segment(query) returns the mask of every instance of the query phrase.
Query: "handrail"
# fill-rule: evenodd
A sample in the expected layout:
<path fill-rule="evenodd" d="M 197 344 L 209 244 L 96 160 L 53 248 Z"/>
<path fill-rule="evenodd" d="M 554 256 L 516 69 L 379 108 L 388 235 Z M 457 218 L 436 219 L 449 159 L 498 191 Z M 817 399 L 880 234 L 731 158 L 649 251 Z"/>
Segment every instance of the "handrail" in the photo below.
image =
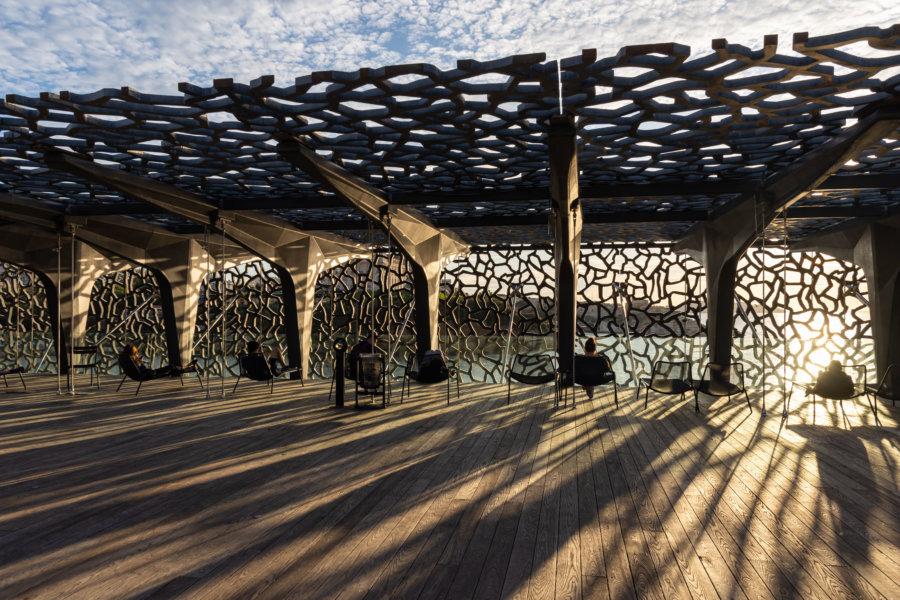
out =
<path fill-rule="evenodd" d="M 509 350 L 514 326 L 518 303 L 518 298 L 521 292 L 521 285 L 518 285 L 513 288 L 512 299 L 511 312 L 508 332 L 502 365 L 501 377 L 506 374 L 508 368 L 507 364 L 509 357 Z"/>
<path fill-rule="evenodd" d="M 105 340 L 123 325 L 135 314 L 141 309 L 158 296 L 159 295 L 153 292 L 147 299 L 134 309 L 114 327 L 110 330 L 94 344 L 94 345 L 99 347 Z"/>
<path fill-rule="evenodd" d="M 632 373 L 635 382 L 639 384 L 636 368 L 636 362 L 633 351 L 630 330 L 628 324 L 628 312 L 624 298 L 624 292 L 622 288 L 619 284 L 614 282 L 613 285 L 616 295 L 617 294 L 623 313 L 623 326 L 626 336 L 626 344 L 631 359 Z"/>
<path fill-rule="evenodd" d="M 47 348 L 41 358 L 37 365 L 34 369 L 35 372 L 38 372 L 49 354 L 50 350 L 55 346 L 55 342 L 53 343 L 48 343 Z M 34 344 L 34 340 L 32 336 L 31 344 Z"/>
<path fill-rule="evenodd" d="M 398 347 L 410 317 L 414 308 L 414 303 L 410 303 L 410 304 L 400 330 L 394 342 L 393 348 L 390 351 L 387 362 L 387 367 L 389 371 L 393 358 Z"/>
<path fill-rule="evenodd" d="M 735 296 L 735 299 L 739 313 L 745 322 L 750 328 L 754 341 L 759 342 L 760 340 L 759 334 L 756 332 L 755 328 L 749 319 L 745 308 L 741 301 L 741 299 Z"/>
<path fill-rule="evenodd" d="M 236 294 L 226 305 L 223 310 L 206 329 L 197 341 L 193 345 L 191 350 L 194 351 L 197 347 L 206 337 L 226 314 L 228 309 L 238 300 L 240 296 Z"/>
<path fill-rule="evenodd" d="M 869 307 L 870 305 L 869 301 L 863 296 L 860 294 L 858 284 L 844 284 L 845 289 L 849 291 L 855 295 L 866 307 Z"/>

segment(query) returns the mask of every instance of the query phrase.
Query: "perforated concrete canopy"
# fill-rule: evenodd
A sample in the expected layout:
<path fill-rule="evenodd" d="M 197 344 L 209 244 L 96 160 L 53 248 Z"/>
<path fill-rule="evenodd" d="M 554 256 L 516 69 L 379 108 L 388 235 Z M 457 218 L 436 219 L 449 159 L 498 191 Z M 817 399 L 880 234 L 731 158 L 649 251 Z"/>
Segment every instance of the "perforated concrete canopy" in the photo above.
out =
<path fill-rule="evenodd" d="M 539 53 L 486 62 L 462 61 L 446 72 L 422 63 L 346 72 L 318 72 L 298 77 L 293 86 L 277 87 L 269 75 L 246 84 L 217 79 L 209 88 L 183 82 L 172 95 L 145 94 L 129 88 L 100 90 L 93 93 L 43 93 L 38 97 L 10 95 L 0 103 L 0 189 L 41 203 L 62 204 L 70 214 L 125 214 L 186 232 L 196 226 L 59 167 L 61 152 L 186 190 L 225 210 L 268 210 L 306 230 L 323 230 L 366 238 L 367 219 L 285 158 L 278 145 L 298 140 L 386 194 L 390 203 L 413 206 L 473 244 L 548 243 L 549 194 L 548 119 L 562 111 L 575 117 L 585 242 L 677 241 L 694 225 L 728 209 L 729 202 L 754 193 L 765 199 L 767 179 L 788 174 L 797 160 L 849 131 L 867 114 L 895 103 L 900 89 L 900 25 L 811 38 L 797 33 L 790 51 L 768 35 L 758 50 L 714 40 L 711 49 L 696 51 L 675 43 L 625 47 L 614 57 L 598 58 L 593 50 L 556 62 Z M 871 143 L 854 145 L 839 166 L 822 164 L 822 174 L 786 212 L 792 240 L 852 218 L 879 216 L 900 209 L 900 132 Z"/>

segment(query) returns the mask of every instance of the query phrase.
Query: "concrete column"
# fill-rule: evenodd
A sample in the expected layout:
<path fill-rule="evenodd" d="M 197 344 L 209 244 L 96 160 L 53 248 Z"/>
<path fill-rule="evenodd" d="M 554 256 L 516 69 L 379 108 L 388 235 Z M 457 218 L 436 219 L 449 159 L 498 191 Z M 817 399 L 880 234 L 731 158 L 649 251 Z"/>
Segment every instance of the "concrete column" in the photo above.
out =
<path fill-rule="evenodd" d="M 415 291 L 415 324 L 417 335 L 417 353 L 423 354 L 426 350 L 439 347 L 438 310 L 441 270 L 445 262 L 468 253 L 468 246 L 453 232 L 436 228 L 424 214 L 412 208 L 391 206 L 385 193 L 339 166 L 319 156 L 301 140 L 287 138 L 279 142 L 278 151 L 285 158 L 360 211 L 385 231 L 411 264 Z"/>
<path fill-rule="evenodd" d="M 900 364 L 900 227 L 896 227 L 875 223 L 868 226 L 855 249 L 856 261 L 864 270 L 868 285 L 871 323 L 874 340 L 877 375 L 879 382 L 890 364 Z M 888 383 L 894 391 L 900 383 L 900 372 L 891 375 L 896 380 Z"/>
<path fill-rule="evenodd" d="M 825 252 L 842 260 L 851 261 L 863 269 L 868 285 L 870 317 L 875 350 L 876 376 L 872 381 L 880 381 L 890 364 L 900 364 L 900 217 L 895 216 L 875 221 L 866 221 L 841 227 L 807 239 L 803 243 L 795 245 L 793 249 Z M 900 372 L 891 376 L 896 380 L 888 383 L 892 390 L 900 389 Z"/>
<path fill-rule="evenodd" d="M 79 240 L 73 242 L 70 235 L 62 233 L 59 257 L 59 277 L 57 273 L 57 237 L 41 230 L 20 226 L 4 226 L 0 238 L 0 251 L 5 259 L 36 272 L 46 289 L 48 308 L 51 317 L 52 331 L 58 352 L 61 373 L 68 373 L 70 345 L 76 345 L 84 342 L 93 286 L 97 278 L 114 271 L 122 266 Z"/>
<path fill-rule="evenodd" d="M 154 248 L 155 259 L 147 260 L 144 264 L 153 272 L 159 286 L 169 361 L 173 365 L 187 365 L 193 357 L 193 340 L 199 308 L 199 298 L 201 285 L 208 274 L 206 252 L 198 241 L 191 239 L 181 239 L 161 248 Z M 209 261 L 213 270 L 216 265 L 215 261 Z"/>
<path fill-rule="evenodd" d="M 581 232 L 583 223 L 579 198 L 576 132 L 573 119 L 567 115 L 551 117 L 549 127 L 550 190 L 552 223 L 554 234 L 555 290 L 556 296 L 558 365 L 561 370 L 570 371 L 574 361 L 575 345 L 577 297 L 577 269 L 580 257 Z"/>

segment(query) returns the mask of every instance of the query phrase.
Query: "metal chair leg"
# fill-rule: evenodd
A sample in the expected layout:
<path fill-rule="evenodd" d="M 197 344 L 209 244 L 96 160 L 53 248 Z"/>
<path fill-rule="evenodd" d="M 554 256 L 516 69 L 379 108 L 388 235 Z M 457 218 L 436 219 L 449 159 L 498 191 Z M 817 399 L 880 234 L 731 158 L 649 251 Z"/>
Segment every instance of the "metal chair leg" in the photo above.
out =
<path fill-rule="evenodd" d="M 790 390 L 787 394 L 784 399 L 783 405 L 782 420 L 786 421 L 788 416 L 789 406 L 790 400 L 793 393 L 794 386 L 792 382 Z"/>
<path fill-rule="evenodd" d="M 116 390 L 116 392 L 120 392 L 119 391 L 124 383 L 124 382 L 127 377 L 127 375 L 122 378 L 122 379 Z"/>
<path fill-rule="evenodd" d="M 868 399 L 874 415 L 875 417 L 876 425 L 880 426 L 880 423 L 877 411 L 877 397 L 874 396 L 867 393 L 866 395 Z"/>

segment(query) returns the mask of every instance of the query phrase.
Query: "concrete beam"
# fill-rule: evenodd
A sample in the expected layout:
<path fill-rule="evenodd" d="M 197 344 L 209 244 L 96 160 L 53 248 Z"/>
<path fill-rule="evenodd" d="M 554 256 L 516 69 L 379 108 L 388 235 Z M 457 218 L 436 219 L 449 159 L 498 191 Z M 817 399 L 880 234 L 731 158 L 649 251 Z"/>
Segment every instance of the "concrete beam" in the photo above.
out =
<path fill-rule="evenodd" d="M 335 235 L 325 233 L 313 235 L 300 231 L 287 221 L 253 211 L 231 212 L 221 211 L 198 196 L 170 185 L 118 170 L 101 166 L 70 155 L 56 152 L 44 154 L 48 165 L 100 183 L 133 198 L 155 205 L 165 211 L 201 224 L 233 241 L 255 255 L 272 263 L 282 283 L 285 306 L 285 328 L 288 362 L 301 368 L 301 373 L 306 373 L 311 342 L 312 314 L 316 280 L 320 272 L 344 259 L 367 256 L 369 251 L 360 244 Z"/>
<path fill-rule="evenodd" d="M 868 286 L 870 316 L 875 349 L 876 375 L 879 382 L 890 364 L 900 364 L 900 215 L 877 220 L 859 220 L 808 238 L 800 243 L 792 245 L 792 250 L 819 251 L 856 264 L 863 269 Z M 896 373 L 895 380 L 887 383 L 893 391 L 900 389 L 900 373 Z"/>
<path fill-rule="evenodd" d="M 96 279 L 123 267 L 122 263 L 99 252 L 65 232 L 52 233 L 42 229 L 26 225 L 10 224 L 0 226 L 0 256 L 8 262 L 14 263 L 35 272 L 45 287 L 53 335 L 58 354 L 60 372 L 65 375 L 69 372 L 71 346 L 84 343 L 92 291 Z"/>
<path fill-rule="evenodd" d="M 409 207 L 391 205 L 385 193 L 332 162 L 321 157 L 303 142 L 295 138 L 288 138 L 279 142 L 278 149 L 281 156 L 302 170 L 321 184 L 361 212 L 384 231 L 411 263 L 415 289 L 415 324 L 417 335 L 417 353 L 439 346 L 438 315 L 439 293 L 442 268 L 458 256 L 469 254 L 469 246 L 452 231 L 439 229 L 421 212 Z"/>
<path fill-rule="evenodd" d="M 221 253 L 207 256 L 201 240 L 187 236 L 179 236 L 157 226 L 124 217 L 70 217 L 60 206 L 44 204 L 14 194 L 0 194 L 0 210 L 10 219 L 52 230 L 68 223 L 76 223 L 75 234 L 77 238 L 107 255 L 115 255 L 147 268 L 152 272 L 159 287 L 169 362 L 174 365 L 187 365 L 193 354 L 193 341 L 199 304 L 200 287 L 207 276 L 218 269 L 249 260 L 253 257 L 245 250 L 232 244 L 227 247 L 226 265 L 220 265 Z"/>
<path fill-rule="evenodd" d="M 746 250 L 766 228 L 778 212 L 785 209 L 821 184 L 849 160 L 868 147 L 894 134 L 900 126 L 900 103 L 892 102 L 869 108 L 860 114 L 857 124 L 801 157 L 791 165 L 767 178 L 763 186 L 757 191 L 742 195 L 715 212 L 708 221 L 697 226 L 676 244 L 676 248 L 702 263 L 706 271 L 709 314 L 707 329 L 711 362 L 726 363 L 731 362 L 734 309 L 734 290 L 737 263 Z"/>
<path fill-rule="evenodd" d="M 554 235 L 555 291 L 556 299 L 558 365 L 561 371 L 571 372 L 574 361 L 575 347 L 578 269 L 583 221 L 579 197 L 576 131 L 573 118 L 569 116 L 559 115 L 550 118 L 548 136 L 550 175 L 551 219 Z"/>

